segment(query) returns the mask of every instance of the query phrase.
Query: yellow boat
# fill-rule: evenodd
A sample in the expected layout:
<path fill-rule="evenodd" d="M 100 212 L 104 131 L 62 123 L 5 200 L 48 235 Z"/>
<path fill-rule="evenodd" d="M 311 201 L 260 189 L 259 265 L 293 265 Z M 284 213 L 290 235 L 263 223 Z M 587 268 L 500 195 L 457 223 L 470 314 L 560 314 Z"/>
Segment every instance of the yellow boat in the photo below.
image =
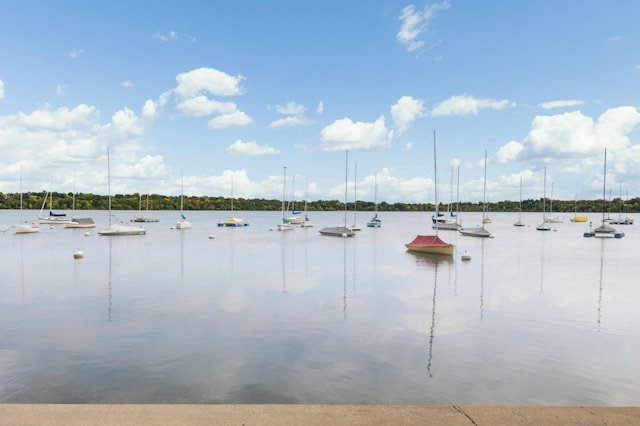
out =
<path fill-rule="evenodd" d="M 572 218 L 570 218 L 571 222 L 587 222 L 588 220 L 588 216 L 575 216 Z"/>

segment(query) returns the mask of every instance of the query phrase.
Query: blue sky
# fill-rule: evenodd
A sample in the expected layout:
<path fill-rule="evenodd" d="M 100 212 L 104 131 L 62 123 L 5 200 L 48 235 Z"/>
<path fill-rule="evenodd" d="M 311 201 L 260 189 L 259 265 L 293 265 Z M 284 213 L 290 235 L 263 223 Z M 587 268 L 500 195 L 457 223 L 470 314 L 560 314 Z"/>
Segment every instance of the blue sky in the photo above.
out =
<path fill-rule="evenodd" d="M 454 0 L 435 2 L 357 1 L 244 1 L 240 2 L 202 1 L 26 1 L 0 3 L 0 192 L 18 191 L 21 166 L 24 190 L 42 191 L 79 192 L 107 193 L 107 147 L 111 153 L 112 192 L 179 194 L 183 174 L 185 195 L 231 196 L 231 180 L 235 197 L 281 199 L 283 188 L 283 167 L 287 166 L 287 199 L 344 199 L 345 152 L 348 148 L 349 199 L 373 200 L 376 180 L 379 201 L 433 202 L 433 132 L 437 134 L 439 197 L 446 202 L 457 187 L 457 166 L 460 170 L 460 200 L 482 201 L 484 151 L 488 153 L 487 200 L 518 199 L 521 176 L 524 198 L 542 197 L 544 166 L 547 170 L 547 197 L 553 183 L 555 199 L 596 198 L 602 195 L 603 151 L 608 150 L 607 184 L 615 195 L 640 196 L 640 3 L 635 0 L 605 2 L 588 0 L 519 2 Z"/>

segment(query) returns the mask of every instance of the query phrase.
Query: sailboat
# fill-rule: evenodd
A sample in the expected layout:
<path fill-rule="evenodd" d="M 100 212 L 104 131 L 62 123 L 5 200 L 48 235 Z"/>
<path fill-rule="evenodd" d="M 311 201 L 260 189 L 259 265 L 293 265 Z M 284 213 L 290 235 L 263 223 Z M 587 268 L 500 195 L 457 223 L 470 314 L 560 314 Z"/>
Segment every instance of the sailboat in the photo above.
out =
<path fill-rule="evenodd" d="M 405 246 L 409 251 L 449 256 L 453 256 L 454 252 L 454 245 L 446 242 L 439 238 L 438 233 L 438 227 L 436 226 L 435 231 L 435 235 L 417 235 L 414 240 L 409 243 L 405 244 Z M 433 144 L 434 152 L 434 177 L 436 216 L 437 217 L 439 204 L 438 199 L 437 166 L 436 143 L 436 133 L 434 129 L 434 140 Z"/>
<path fill-rule="evenodd" d="M 361 228 L 357 226 L 356 221 L 357 223 L 357 163 L 355 163 L 354 180 L 354 210 L 353 223 L 350 229 L 353 231 L 359 231 L 362 229 Z"/>
<path fill-rule="evenodd" d="M 144 216 L 142 213 L 142 194 L 139 194 L 139 215 L 133 218 L 132 222 L 159 222 L 159 219 L 150 215 L 149 214 L 149 194 L 146 195 L 146 213 Z"/>
<path fill-rule="evenodd" d="M 182 175 L 181 183 L 181 187 L 180 208 L 181 212 L 180 216 L 180 220 L 176 222 L 176 229 L 188 229 L 192 228 L 192 223 L 186 220 L 183 209 L 183 177 Z"/>
<path fill-rule="evenodd" d="M 514 226 L 518 227 L 522 227 L 526 225 L 521 221 L 522 217 L 522 176 L 520 176 L 520 192 L 519 211 L 519 216 L 518 221 L 514 223 Z"/>
<path fill-rule="evenodd" d="M 625 236 L 624 232 L 617 232 L 614 228 L 610 226 L 605 223 L 606 197 L 606 156 L 607 152 L 605 147 L 604 154 L 604 162 L 603 185 L 603 197 L 602 220 L 602 224 L 598 227 L 593 230 L 591 228 L 591 224 L 589 231 L 583 234 L 584 237 L 612 238 L 621 238 Z"/>
<path fill-rule="evenodd" d="M 585 215 L 578 216 L 577 213 L 577 194 L 576 194 L 574 202 L 574 217 L 570 218 L 570 221 L 573 222 L 587 222 L 588 220 L 588 216 L 583 216 Z"/>
<path fill-rule="evenodd" d="M 330 236 L 351 237 L 355 236 L 355 232 L 351 229 L 346 226 L 347 220 L 347 197 L 348 167 L 348 150 L 346 150 L 345 173 L 345 179 L 344 216 L 344 226 L 329 227 L 323 228 L 319 230 L 320 235 Z"/>
<path fill-rule="evenodd" d="M 546 165 L 544 169 L 543 198 L 543 220 L 541 224 L 536 227 L 537 230 L 542 231 L 550 231 L 551 229 L 550 225 L 547 223 L 546 218 Z"/>
<path fill-rule="evenodd" d="M 381 221 L 378 216 L 377 190 L 377 172 L 374 177 L 374 214 L 372 218 L 367 222 L 367 227 L 377 228 L 381 227 Z"/>
<path fill-rule="evenodd" d="M 549 214 L 550 215 L 545 218 L 545 222 L 550 223 L 562 223 L 563 219 L 557 216 L 553 216 L 553 181 L 552 183 L 551 190 L 550 209 Z"/>
<path fill-rule="evenodd" d="M 460 222 L 458 220 L 458 206 L 460 202 L 456 201 L 456 212 L 453 211 L 453 196 L 452 192 L 453 182 L 453 167 L 451 170 L 450 193 L 450 201 L 447 210 L 449 211 L 445 214 L 439 213 L 431 218 L 433 223 L 432 227 L 434 230 L 437 226 L 441 230 L 458 230 L 462 227 Z M 459 165 L 458 167 L 458 171 L 457 198 L 459 195 Z"/>
<path fill-rule="evenodd" d="M 300 224 L 301 227 L 313 227 L 314 225 L 309 219 L 307 214 L 308 206 L 308 179 L 307 177 L 306 186 L 305 196 L 304 209 L 303 213 L 304 215 L 304 219 Z"/>
<path fill-rule="evenodd" d="M 66 213 L 54 213 L 52 207 L 52 203 L 53 193 L 51 189 L 49 192 L 45 194 L 45 195 L 38 219 L 40 224 L 62 224 L 70 222 L 70 218 L 68 217 Z M 48 215 L 44 216 L 44 209 L 46 205 L 47 199 L 49 199 L 49 211 Z"/>
<path fill-rule="evenodd" d="M 622 215 L 622 211 L 624 203 L 623 199 L 622 198 L 622 184 L 620 184 L 620 210 L 618 218 L 610 221 L 611 224 L 624 225 L 632 225 L 633 223 L 633 218 L 628 217 L 628 216 L 623 218 Z"/>
<path fill-rule="evenodd" d="M 74 173 L 74 188 L 72 202 L 72 213 L 70 222 L 63 224 L 64 228 L 94 228 L 96 225 L 92 218 L 88 217 L 84 218 L 76 218 L 75 215 L 76 188 L 76 179 Z"/>
<path fill-rule="evenodd" d="M 26 223 L 23 223 L 23 208 L 22 173 L 22 164 L 20 164 L 20 224 L 15 226 L 14 227 L 14 234 L 21 234 L 34 233 L 39 232 L 40 228 L 34 221 L 30 224 Z"/>
<path fill-rule="evenodd" d="M 482 220 L 481 225 L 473 228 L 461 228 L 459 231 L 461 235 L 466 236 L 481 237 L 488 238 L 492 238 L 493 236 L 489 231 L 485 229 L 484 224 L 491 221 L 486 217 L 486 181 L 487 159 L 487 151 L 485 150 L 484 172 L 483 191 L 483 205 Z"/>
<path fill-rule="evenodd" d="M 234 197 L 233 194 L 233 174 L 231 177 L 231 217 L 224 221 L 219 221 L 217 225 L 219 227 L 240 227 L 249 226 L 249 223 L 245 222 L 244 219 L 236 217 L 233 214 L 234 209 L 233 204 Z"/>
<path fill-rule="evenodd" d="M 108 177 L 108 200 L 109 222 L 109 227 L 103 230 L 98 232 L 99 235 L 110 236 L 139 235 L 143 235 L 147 232 L 145 229 L 136 225 L 122 223 L 120 224 L 113 224 L 112 221 L 111 200 L 110 177 L 110 153 L 108 148 L 107 153 Z"/>
<path fill-rule="evenodd" d="M 285 231 L 294 230 L 294 225 L 290 224 L 288 219 L 285 216 L 285 208 L 286 186 L 286 166 L 284 166 L 283 177 L 283 189 L 282 208 L 281 206 L 282 214 L 282 223 L 278 224 L 277 229 L 280 231 Z"/>
<path fill-rule="evenodd" d="M 303 218 L 300 211 L 295 210 L 295 173 L 292 177 L 292 200 L 288 206 L 287 205 L 287 210 L 291 209 L 290 210 L 292 215 L 288 219 L 289 224 L 294 225 L 299 225 L 303 222 Z"/>

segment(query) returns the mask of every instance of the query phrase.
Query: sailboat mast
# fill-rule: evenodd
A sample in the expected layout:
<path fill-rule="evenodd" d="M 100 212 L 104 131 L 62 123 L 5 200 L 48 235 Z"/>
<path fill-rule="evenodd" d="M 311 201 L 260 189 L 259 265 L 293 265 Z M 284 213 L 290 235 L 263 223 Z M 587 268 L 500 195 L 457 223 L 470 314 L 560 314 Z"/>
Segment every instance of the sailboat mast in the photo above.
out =
<path fill-rule="evenodd" d="M 544 222 L 546 210 L 546 165 L 544 169 L 543 197 L 543 222 Z"/>
<path fill-rule="evenodd" d="M 285 194 L 286 180 L 286 171 L 287 167 L 285 166 L 282 168 L 284 169 L 283 174 L 283 191 L 282 204 L 281 208 L 282 210 L 282 214 L 283 224 L 284 222 L 285 215 L 284 214 L 285 202 L 286 192 Z"/>
<path fill-rule="evenodd" d="M 456 221 L 457 221 L 459 209 L 459 185 L 460 169 L 460 165 L 458 165 L 457 170 L 457 181 L 456 200 Z"/>
<path fill-rule="evenodd" d="M 356 225 L 357 203 L 357 162 L 355 163 L 354 178 L 354 228 Z"/>
<path fill-rule="evenodd" d="M 20 222 L 22 225 L 23 219 L 23 198 L 22 181 L 23 177 L 22 176 L 22 163 L 20 163 Z"/>
<path fill-rule="evenodd" d="M 109 223 L 110 227 L 112 225 L 111 204 L 111 196 L 110 175 L 110 150 L 108 147 L 107 152 L 108 173 L 108 201 L 109 219 Z"/>
<path fill-rule="evenodd" d="M 603 224 L 605 221 L 606 198 L 606 165 L 607 151 L 605 147 L 604 154 L 604 159 L 603 180 L 603 201 L 602 218 Z"/>
<path fill-rule="evenodd" d="M 486 182 L 487 162 L 487 152 L 485 149 L 484 173 L 483 190 L 483 224 L 485 219 L 486 213 Z"/>
<path fill-rule="evenodd" d="M 344 209 L 344 225 L 346 228 L 347 222 L 347 200 L 348 192 L 347 188 L 348 178 L 348 149 L 346 150 L 345 167 L 345 184 Z"/>
<path fill-rule="evenodd" d="M 436 132 L 434 129 L 433 136 L 433 141 L 434 163 L 434 178 L 435 200 L 435 216 L 436 220 L 435 225 L 436 235 L 438 235 L 439 221 L 438 212 L 439 212 L 438 189 L 437 170 L 436 147 Z"/>

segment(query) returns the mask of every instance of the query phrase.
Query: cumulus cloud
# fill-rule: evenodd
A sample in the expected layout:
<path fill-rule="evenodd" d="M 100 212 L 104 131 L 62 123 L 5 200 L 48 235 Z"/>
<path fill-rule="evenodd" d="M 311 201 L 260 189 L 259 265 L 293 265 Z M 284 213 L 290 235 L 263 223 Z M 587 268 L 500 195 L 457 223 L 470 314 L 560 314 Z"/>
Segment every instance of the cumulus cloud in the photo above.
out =
<path fill-rule="evenodd" d="M 397 41 L 405 46 L 408 51 L 414 51 L 420 48 L 424 45 L 424 41 L 417 39 L 428 27 L 431 20 L 435 17 L 436 13 L 449 8 L 449 2 L 446 0 L 441 3 L 437 4 L 426 5 L 424 9 L 420 10 L 416 10 L 414 6 L 410 5 L 403 8 L 399 19 L 401 22 L 401 27 L 396 36 Z"/>
<path fill-rule="evenodd" d="M 269 128 L 288 127 L 294 127 L 311 124 L 313 122 L 304 116 L 288 116 L 290 117 L 283 118 L 275 121 L 269 124 Z"/>
<path fill-rule="evenodd" d="M 398 133 L 403 133 L 411 124 L 414 121 L 418 118 L 424 116 L 424 102 L 421 100 L 413 98 L 409 96 L 404 96 L 399 99 L 397 103 L 391 106 L 391 116 L 395 125 L 398 129 Z"/>
<path fill-rule="evenodd" d="M 208 123 L 209 127 L 216 129 L 221 129 L 225 128 L 241 126 L 245 126 L 251 124 L 253 121 L 248 115 L 241 111 L 236 111 L 230 114 L 223 114 L 212 119 Z"/>
<path fill-rule="evenodd" d="M 381 149 L 389 147 L 393 136 L 393 131 L 386 129 L 384 116 L 380 116 L 374 123 L 362 122 L 354 122 L 348 118 L 340 119 L 325 127 L 321 131 L 321 142 L 322 148 L 326 151 L 336 151 L 348 149 L 373 150 Z"/>
<path fill-rule="evenodd" d="M 505 163 L 516 160 L 523 149 L 523 145 L 516 141 L 510 141 L 499 149 L 496 155 L 496 160 L 500 163 Z"/>
<path fill-rule="evenodd" d="M 319 101 L 318 106 L 317 104 L 316 112 L 320 114 L 322 114 L 324 111 L 324 106 L 323 101 Z"/>
<path fill-rule="evenodd" d="M 486 109 L 500 110 L 511 107 L 515 107 L 517 103 L 506 100 L 482 99 L 477 99 L 471 96 L 463 95 L 461 96 L 453 96 L 448 99 L 443 101 L 436 105 L 432 112 L 433 116 L 471 115 L 477 115 L 481 110 Z"/>
<path fill-rule="evenodd" d="M 180 98 L 184 99 L 194 97 L 203 93 L 207 92 L 215 96 L 234 96 L 244 94 L 244 88 L 240 85 L 244 78 L 243 76 L 232 76 L 216 69 L 203 67 L 184 73 L 178 74 L 176 80 L 178 84 L 174 91 Z"/>
<path fill-rule="evenodd" d="M 640 111 L 634 107 L 624 106 L 607 110 L 596 119 L 589 117 L 578 111 L 546 116 L 537 116 L 533 119 L 529 133 L 521 143 L 512 141 L 501 147 L 498 153 L 498 161 L 509 161 L 527 158 L 541 158 L 552 157 L 563 160 L 589 158 L 599 154 L 605 146 L 613 151 L 624 152 L 633 148 L 629 136 L 640 124 Z"/>
<path fill-rule="evenodd" d="M 546 103 L 541 103 L 540 106 L 544 109 L 552 109 L 573 106 L 580 106 L 584 104 L 584 101 L 578 100 L 553 100 L 555 101 L 544 102 Z"/>
<path fill-rule="evenodd" d="M 312 122 L 304 114 L 307 108 L 292 101 L 283 106 L 277 105 L 275 110 L 279 113 L 288 116 L 285 118 L 276 120 L 269 124 L 269 128 L 288 127 L 294 127 L 311 124 Z"/>
<path fill-rule="evenodd" d="M 240 140 L 236 140 L 236 141 L 226 148 L 226 151 L 233 155 L 257 156 L 258 155 L 272 155 L 277 154 L 280 152 L 274 148 L 267 145 L 259 145 L 255 142 L 244 142 Z"/>
<path fill-rule="evenodd" d="M 237 111 L 237 107 L 235 103 L 231 102 L 222 102 L 210 99 L 203 95 L 200 95 L 195 97 L 182 100 L 178 105 L 177 108 L 187 115 L 196 117 L 201 116 L 206 116 L 215 113 L 228 114 L 232 114 Z"/>
<path fill-rule="evenodd" d="M 121 86 L 125 88 L 132 88 L 134 87 L 134 83 L 130 80 L 126 80 L 121 83 Z"/>

